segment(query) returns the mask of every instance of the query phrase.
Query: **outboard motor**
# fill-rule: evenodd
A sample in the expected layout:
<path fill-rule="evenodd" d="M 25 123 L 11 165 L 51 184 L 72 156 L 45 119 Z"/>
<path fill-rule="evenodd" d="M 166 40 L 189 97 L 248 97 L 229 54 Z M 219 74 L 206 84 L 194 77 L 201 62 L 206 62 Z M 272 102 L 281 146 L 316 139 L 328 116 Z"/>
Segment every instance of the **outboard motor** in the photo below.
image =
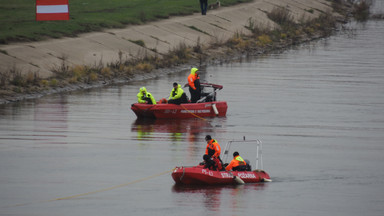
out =
<path fill-rule="evenodd" d="M 251 171 L 252 169 L 251 168 L 250 161 L 248 159 L 244 159 L 244 161 L 245 161 L 247 165 L 246 166 L 246 171 Z"/>

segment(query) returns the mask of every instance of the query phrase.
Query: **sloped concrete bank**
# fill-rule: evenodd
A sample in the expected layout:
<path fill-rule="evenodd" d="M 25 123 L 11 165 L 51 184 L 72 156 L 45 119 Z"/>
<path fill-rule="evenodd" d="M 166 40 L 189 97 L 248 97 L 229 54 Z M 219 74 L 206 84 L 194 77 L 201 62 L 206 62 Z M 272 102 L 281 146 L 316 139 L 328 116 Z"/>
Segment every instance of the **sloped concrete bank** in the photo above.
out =
<path fill-rule="evenodd" d="M 277 24 L 267 17 L 267 13 L 278 7 L 287 8 L 295 20 L 316 18 L 321 15 L 332 11 L 332 2 L 324 0 L 255 0 L 251 2 L 212 10 L 205 16 L 198 14 L 182 17 L 176 17 L 139 26 L 131 26 L 124 29 L 110 29 L 103 32 L 84 34 L 77 38 L 65 38 L 39 42 L 21 43 L 0 46 L 0 71 L 9 71 L 14 67 L 23 74 L 30 72 L 35 72 L 42 78 L 54 77 L 53 68 L 59 68 L 65 58 L 68 66 L 106 64 L 119 61 L 123 58 L 127 60 L 140 57 L 140 55 L 163 55 L 183 43 L 191 48 L 197 44 L 207 46 L 228 40 L 236 34 L 249 35 L 253 33 L 246 27 L 251 20 L 252 24 L 268 29 L 278 28 Z M 18 93 L 0 92 L 0 104 L 35 98 L 49 94 L 65 92 L 98 87 L 119 83 L 125 83 L 135 80 L 152 78 L 169 73 L 186 70 L 192 65 L 206 65 L 219 63 L 238 58 L 245 53 L 241 52 L 233 52 L 229 56 L 221 46 L 216 49 L 210 49 L 210 58 L 203 62 L 196 58 L 191 58 L 188 63 L 170 68 L 154 70 L 148 73 L 134 73 L 131 77 L 118 78 L 88 83 L 68 84 L 30 93 Z M 248 54 L 255 55 L 286 47 L 293 43 L 283 43 L 249 52 Z M 303 38 L 298 42 L 303 42 L 323 36 L 314 34 L 309 37 Z M 145 48 L 133 42 L 139 40 L 145 43 Z M 340 17 L 340 14 L 332 13 L 332 16 Z"/>

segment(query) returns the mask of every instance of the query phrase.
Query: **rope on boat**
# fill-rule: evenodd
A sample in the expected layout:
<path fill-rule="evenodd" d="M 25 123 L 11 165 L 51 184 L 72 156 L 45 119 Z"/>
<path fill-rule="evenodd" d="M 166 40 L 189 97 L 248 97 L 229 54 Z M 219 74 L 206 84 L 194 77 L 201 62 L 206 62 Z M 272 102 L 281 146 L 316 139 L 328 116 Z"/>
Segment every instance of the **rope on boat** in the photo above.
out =
<path fill-rule="evenodd" d="M 180 178 L 180 180 L 181 182 L 183 178 L 185 173 L 185 167 L 183 167 L 183 172 Z"/>
<path fill-rule="evenodd" d="M 188 112 L 194 116 L 203 120 L 205 121 L 208 119 L 205 119 L 193 113 L 181 104 L 179 105 L 186 110 Z"/>
<path fill-rule="evenodd" d="M 85 193 L 76 195 L 66 197 L 58 198 L 50 200 L 49 201 L 63 200 L 75 198 L 92 194 L 102 192 L 111 190 L 122 187 L 137 183 L 154 178 L 168 173 L 171 172 L 172 172 L 173 169 L 168 171 L 163 172 L 150 176 L 140 179 L 134 181 L 119 185 L 103 189 L 102 189 L 95 191 Z"/>
<path fill-rule="evenodd" d="M 173 171 L 175 169 L 173 169 L 153 175 L 143 178 L 130 182 L 111 187 L 98 190 L 80 194 L 64 197 L 52 199 L 50 200 L 41 201 L 26 203 L 13 205 L 7 206 L 4 207 L 15 207 L 28 205 L 36 203 L 52 202 L 53 201 L 65 200 L 72 199 L 88 195 L 98 193 L 107 191 L 115 189 L 137 183 L 151 179 L 168 173 Z"/>

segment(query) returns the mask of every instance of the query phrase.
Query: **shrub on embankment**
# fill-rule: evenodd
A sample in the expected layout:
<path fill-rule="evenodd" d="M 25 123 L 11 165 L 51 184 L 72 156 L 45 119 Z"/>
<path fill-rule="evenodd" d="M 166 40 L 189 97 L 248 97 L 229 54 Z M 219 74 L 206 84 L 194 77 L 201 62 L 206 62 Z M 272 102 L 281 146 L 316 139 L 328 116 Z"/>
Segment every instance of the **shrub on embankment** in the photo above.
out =
<path fill-rule="evenodd" d="M 363 0 L 356 2 L 353 6 L 352 15 L 353 13 L 354 18 L 358 21 L 364 21 L 368 19 L 370 14 L 370 8 L 372 5 L 372 1 L 370 0 Z"/>

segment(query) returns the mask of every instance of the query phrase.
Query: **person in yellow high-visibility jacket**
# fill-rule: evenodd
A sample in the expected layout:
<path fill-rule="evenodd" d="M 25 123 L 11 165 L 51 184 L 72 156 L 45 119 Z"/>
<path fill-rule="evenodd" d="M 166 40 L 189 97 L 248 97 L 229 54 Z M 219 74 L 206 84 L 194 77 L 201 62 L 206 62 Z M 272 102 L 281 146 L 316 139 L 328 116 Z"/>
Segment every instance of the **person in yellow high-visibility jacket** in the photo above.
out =
<path fill-rule="evenodd" d="M 174 84 L 173 82 L 173 88 L 170 94 L 168 101 L 169 104 L 175 104 L 180 105 L 182 103 L 189 103 L 188 98 L 184 92 L 184 91 L 181 87 L 181 85 L 175 82 Z"/>
<path fill-rule="evenodd" d="M 147 91 L 145 87 L 141 87 L 140 90 L 141 91 L 137 94 L 138 102 L 139 103 L 156 104 L 156 101 L 152 95 L 152 94 Z"/>

